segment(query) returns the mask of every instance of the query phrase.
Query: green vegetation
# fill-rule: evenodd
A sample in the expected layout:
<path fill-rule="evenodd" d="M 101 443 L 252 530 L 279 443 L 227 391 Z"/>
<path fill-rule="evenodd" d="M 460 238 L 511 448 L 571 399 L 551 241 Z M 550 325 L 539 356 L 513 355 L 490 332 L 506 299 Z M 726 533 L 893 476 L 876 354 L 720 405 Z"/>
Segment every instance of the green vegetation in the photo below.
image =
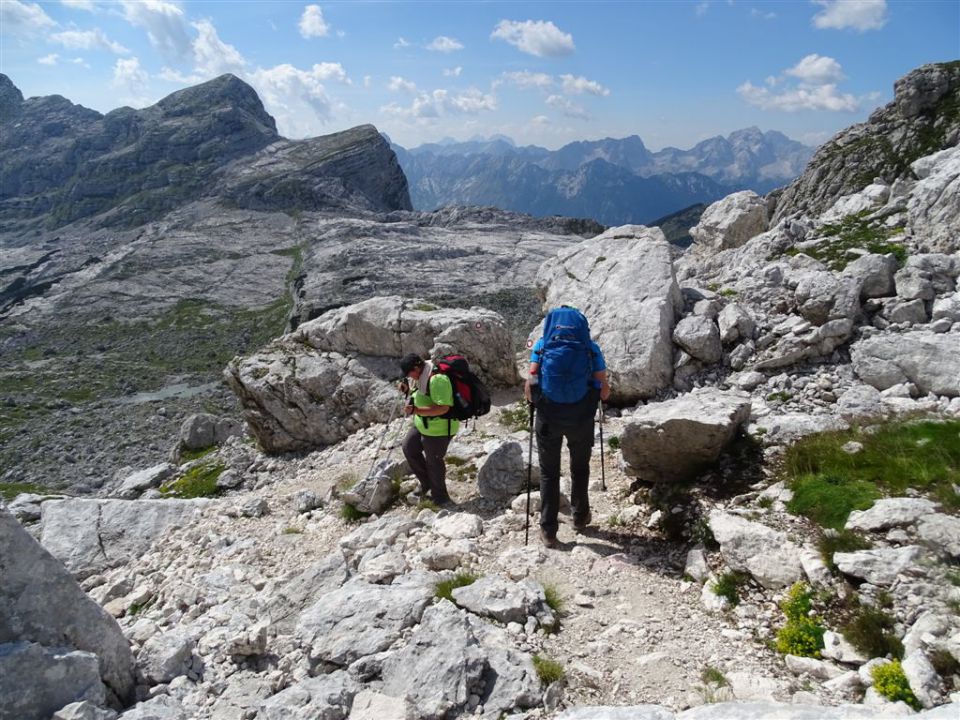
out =
<path fill-rule="evenodd" d="M 894 633 L 894 619 L 888 614 L 877 608 L 858 605 L 851 620 L 841 628 L 841 632 L 850 643 L 868 657 L 885 657 L 902 658 L 904 650 L 903 645 Z"/>
<path fill-rule="evenodd" d="M 498 416 L 499 423 L 512 432 L 516 432 L 530 429 L 530 411 L 528 403 L 523 399 L 510 407 L 501 409 Z"/>
<path fill-rule="evenodd" d="M 624 521 L 617 513 L 608 517 L 607 521 L 607 525 L 612 528 L 624 527 L 626 523 Z"/>
<path fill-rule="evenodd" d="M 438 306 L 428 303 L 419 303 L 411 308 L 416 311 L 429 312 L 435 311 L 439 309 Z"/>
<path fill-rule="evenodd" d="M 710 584 L 710 590 L 718 596 L 727 599 L 731 606 L 735 606 L 739 603 L 740 597 L 740 589 L 745 583 L 748 577 L 744 574 L 736 571 L 729 571 L 722 574 L 714 581 Z"/>
<path fill-rule="evenodd" d="M 871 672 L 874 682 L 874 688 L 884 697 L 893 702 L 903 701 L 919 712 L 922 708 L 920 704 L 910 687 L 899 659 L 892 662 L 874 667 Z"/>
<path fill-rule="evenodd" d="M 894 237 L 903 233 L 903 228 L 888 228 L 878 219 L 868 220 L 869 210 L 846 216 L 838 223 L 822 225 L 819 232 L 825 239 L 820 243 L 803 249 L 793 248 L 787 251 L 787 255 L 805 254 L 825 264 L 836 272 L 842 270 L 858 255 L 850 251 L 861 249 L 878 254 L 892 253 L 901 265 L 905 262 L 907 255 L 906 249 L 902 244 L 889 241 Z"/>
<path fill-rule="evenodd" d="M 723 297 L 727 298 L 731 298 L 735 297 L 739 294 L 735 289 L 731 288 L 722 288 L 719 293 Z"/>
<path fill-rule="evenodd" d="M 11 501 L 18 495 L 22 493 L 29 493 L 41 495 L 50 494 L 50 488 L 38 484 L 30 483 L 11 483 L 5 482 L 0 484 L 0 497 L 7 501 Z"/>
<path fill-rule="evenodd" d="M 853 552 L 872 548 L 870 541 L 853 531 L 842 529 L 824 533 L 821 537 L 818 544 L 822 559 L 832 572 L 837 570 L 833 560 L 834 554 L 838 552 Z"/>
<path fill-rule="evenodd" d="M 616 451 L 620 449 L 621 445 L 619 436 L 613 435 L 615 436 L 610 436 L 607 440 L 608 447 L 613 451 Z"/>
<path fill-rule="evenodd" d="M 449 478 L 452 480 L 462 482 L 468 482 L 475 476 L 478 470 L 475 463 L 471 463 L 453 468 L 449 474 Z"/>
<path fill-rule="evenodd" d="M 561 680 L 565 677 L 565 671 L 562 665 L 558 662 L 544 657 L 536 653 L 532 659 L 536 671 L 539 678 L 543 685 L 548 685 Z"/>
<path fill-rule="evenodd" d="M 864 432 L 857 429 L 816 434 L 802 439 L 788 449 L 785 458 L 785 471 L 794 496 L 788 505 L 790 511 L 807 517 L 825 527 L 842 528 L 851 510 L 864 510 L 884 494 L 901 495 L 910 487 L 925 491 L 947 508 L 960 509 L 960 498 L 953 488 L 960 483 L 960 420 L 942 421 L 891 421 Z M 862 444 L 863 450 L 851 455 L 843 450 L 843 445 L 854 440 Z"/>
<path fill-rule="evenodd" d="M 196 450 L 184 449 L 186 448 L 180 450 L 180 460 L 181 464 L 200 459 L 216 451 L 216 446 L 213 446 Z"/>
<path fill-rule="evenodd" d="M 217 485 L 217 479 L 226 469 L 226 465 L 221 462 L 200 462 L 181 476 L 163 485 L 158 489 L 165 495 L 184 499 L 214 497 L 220 493 Z"/>
<path fill-rule="evenodd" d="M 545 601 L 549 608 L 558 614 L 562 612 L 564 608 L 564 602 L 562 597 L 557 588 L 548 582 L 543 584 L 544 589 Z"/>
<path fill-rule="evenodd" d="M 719 687 L 724 687 L 730 685 L 724 674 L 717 668 L 707 665 L 701 673 L 701 680 L 704 684 Z"/>
<path fill-rule="evenodd" d="M 130 616 L 135 616 L 145 610 L 150 608 L 156 602 L 156 598 L 155 596 L 142 603 L 132 603 L 127 610 L 126 614 Z"/>
<path fill-rule="evenodd" d="M 370 514 L 359 510 L 354 505 L 345 502 L 342 505 L 339 517 L 348 523 L 357 523 L 370 516 Z"/>
<path fill-rule="evenodd" d="M 444 599 L 453 602 L 452 591 L 458 588 L 469 586 L 475 582 L 480 577 L 472 573 L 466 572 L 459 572 L 452 579 L 440 581 L 435 586 L 435 598 L 439 600 Z"/>
<path fill-rule="evenodd" d="M 786 624 L 777 633 L 775 646 L 778 652 L 804 657 L 819 657 L 823 646 L 823 635 L 825 630 L 812 612 L 812 593 L 806 584 L 799 582 L 792 586 L 780 607 L 787 619 Z"/>
<path fill-rule="evenodd" d="M 426 509 L 436 513 L 440 509 L 438 505 L 431 500 L 427 498 L 423 498 L 418 502 L 416 506 L 417 510 L 422 510 Z"/>
<path fill-rule="evenodd" d="M 282 531 L 284 535 L 298 535 L 303 533 L 302 529 L 295 527 L 287 527 Z"/>
<path fill-rule="evenodd" d="M 766 400 L 768 402 L 775 402 L 784 403 L 790 401 L 793 397 L 792 393 L 785 391 L 777 391 L 767 395 Z"/>

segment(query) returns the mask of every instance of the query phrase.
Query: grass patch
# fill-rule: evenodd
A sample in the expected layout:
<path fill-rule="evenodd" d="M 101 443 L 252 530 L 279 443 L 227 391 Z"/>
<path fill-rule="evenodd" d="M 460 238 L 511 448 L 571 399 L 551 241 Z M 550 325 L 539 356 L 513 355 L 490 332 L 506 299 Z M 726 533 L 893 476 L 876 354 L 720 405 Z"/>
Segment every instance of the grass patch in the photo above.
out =
<path fill-rule="evenodd" d="M 343 503 L 341 507 L 340 516 L 342 519 L 348 523 L 357 523 L 370 516 L 370 514 L 359 510 L 353 505 L 349 503 Z"/>
<path fill-rule="evenodd" d="M 740 600 L 740 589 L 746 581 L 746 575 L 736 571 L 730 571 L 722 574 L 714 581 L 710 584 L 710 589 L 714 594 L 727 600 L 731 606 L 736 606 Z"/>
<path fill-rule="evenodd" d="M 535 670 L 540 680 L 543 685 L 549 685 L 564 679 L 566 673 L 562 665 L 558 662 L 540 655 L 536 654 L 532 659 Z"/>
<path fill-rule="evenodd" d="M 616 451 L 620 449 L 621 445 L 619 436 L 615 436 L 608 437 L 607 442 L 608 446 L 612 451 Z"/>
<path fill-rule="evenodd" d="M 836 572 L 836 567 L 833 561 L 834 554 L 838 552 L 853 552 L 872 548 L 872 543 L 868 540 L 854 531 L 846 530 L 838 530 L 833 532 L 824 533 L 818 541 L 818 546 L 823 560 L 830 570 Z"/>
<path fill-rule="evenodd" d="M 865 509 L 884 494 L 901 495 L 910 487 L 927 493 L 950 510 L 960 508 L 960 498 L 952 487 L 960 484 L 960 421 L 925 421 L 894 421 L 877 426 L 869 433 L 856 429 L 816 434 L 802 439 L 788 449 L 785 458 L 785 471 L 794 496 L 788 506 L 791 512 L 803 515 L 826 527 L 841 529 L 851 511 Z M 859 442 L 864 448 L 852 456 L 841 448 L 850 441 Z"/>
<path fill-rule="evenodd" d="M 888 228 L 878 219 L 868 220 L 869 210 L 843 217 L 838 223 L 822 225 L 819 231 L 824 240 L 817 244 L 803 249 L 793 248 L 787 251 L 787 255 L 805 254 L 823 263 L 836 272 L 842 271 L 858 254 L 850 251 L 857 249 L 863 249 L 876 254 L 893 254 L 901 266 L 907 258 L 907 250 L 902 244 L 889 241 L 894 237 L 902 233 L 902 228 Z"/>
<path fill-rule="evenodd" d="M 960 587 L 960 570 L 956 569 L 951 569 L 946 573 L 946 577 L 949 583 L 955 586 Z"/>
<path fill-rule="evenodd" d="M 884 697 L 893 702 L 903 701 L 915 710 L 919 711 L 923 708 L 911 690 L 899 659 L 892 662 L 874 667 L 871 672 L 874 682 L 874 688 Z"/>
<path fill-rule="evenodd" d="M 469 463 L 469 460 L 460 457 L 455 455 L 446 455 L 445 462 L 449 465 L 455 467 L 461 467 Z"/>
<path fill-rule="evenodd" d="M 200 459 L 216 451 L 217 447 L 215 446 L 211 446 L 206 448 L 194 450 L 186 449 L 181 449 L 180 454 L 180 460 L 181 464 Z"/>
<path fill-rule="evenodd" d="M 479 577 L 473 573 L 465 572 L 459 572 L 452 579 L 440 581 L 435 586 L 435 598 L 439 600 L 444 599 L 454 602 L 452 595 L 453 590 L 473 584 Z"/>
<path fill-rule="evenodd" d="M 786 624 L 777 633 L 775 645 L 778 652 L 804 657 L 820 657 L 820 652 L 823 648 L 823 636 L 825 629 L 811 612 L 812 608 L 812 592 L 805 583 L 799 582 L 792 586 L 780 607 L 787 619 Z"/>
<path fill-rule="evenodd" d="M 792 393 L 785 391 L 777 391 L 767 395 L 766 400 L 768 402 L 776 402 L 785 403 L 791 400 L 793 397 Z"/>
<path fill-rule="evenodd" d="M 217 479 L 226 469 L 226 464 L 219 463 L 201 463 L 195 466 L 178 478 L 163 485 L 159 489 L 162 494 L 173 497 L 185 499 L 214 497 L 220 492 L 217 486 Z"/>
<path fill-rule="evenodd" d="M 299 528 L 293 527 L 285 527 L 281 534 L 288 535 L 296 535 L 303 534 L 303 530 Z"/>
<path fill-rule="evenodd" d="M 50 489 L 39 484 L 31 483 L 4 482 L 0 484 L 0 496 L 7 501 L 11 501 L 16 498 L 19 494 L 28 493 L 41 495 L 50 494 Z"/>
<path fill-rule="evenodd" d="M 549 608 L 554 611 L 554 613 L 559 614 L 564 610 L 564 600 L 557 588 L 553 585 L 548 583 L 543 584 L 544 589 L 545 601 Z"/>
<path fill-rule="evenodd" d="M 438 505 L 433 501 L 427 498 L 423 498 L 418 502 L 416 506 L 417 510 L 422 510 L 426 509 L 436 513 L 440 509 Z"/>
<path fill-rule="evenodd" d="M 707 665 L 701 673 L 701 680 L 704 684 L 719 687 L 724 687 L 730 685 L 724 674 L 717 668 Z"/>
<path fill-rule="evenodd" d="M 450 479 L 461 482 L 468 482 L 475 476 L 478 470 L 475 464 L 471 462 L 471 463 L 461 466 L 453 468 L 450 474 Z"/>
<path fill-rule="evenodd" d="M 883 611 L 877 608 L 866 606 L 858 606 L 854 612 L 853 618 L 841 628 L 841 632 L 850 643 L 868 657 L 885 657 L 902 658 L 904 651 L 903 645 L 894 633 L 894 619 Z"/>
<path fill-rule="evenodd" d="M 530 429 L 530 413 L 528 404 L 524 401 L 519 401 L 510 407 L 501 409 L 498 416 L 499 423 L 512 432 L 517 432 Z"/>
<path fill-rule="evenodd" d="M 620 516 L 615 514 L 608 517 L 607 521 L 607 525 L 612 528 L 624 527 L 626 524 L 624 520 Z"/>

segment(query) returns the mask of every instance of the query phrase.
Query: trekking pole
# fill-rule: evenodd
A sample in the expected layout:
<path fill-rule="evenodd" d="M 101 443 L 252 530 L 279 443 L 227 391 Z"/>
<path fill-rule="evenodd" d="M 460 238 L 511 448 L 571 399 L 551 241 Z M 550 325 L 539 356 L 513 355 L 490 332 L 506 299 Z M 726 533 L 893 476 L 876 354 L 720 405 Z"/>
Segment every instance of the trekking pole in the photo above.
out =
<path fill-rule="evenodd" d="M 600 453 L 601 455 L 601 487 L 602 491 L 606 492 L 605 477 L 604 446 L 603 428 L 604 412 L 602 400 L 599 404 L 599 429 L 601 449 Z"/>
<path fill-rule="evenodd" d="M 532 454 L 534 423 L 534 407 L 533 403 L 529 403 L 530 424 L 529 429 L 528 464 L 527 499 L 526 504 L 525 537 L 525 547 L 528 543 L 530 522 L 531 506 L 532 465 Z"/>

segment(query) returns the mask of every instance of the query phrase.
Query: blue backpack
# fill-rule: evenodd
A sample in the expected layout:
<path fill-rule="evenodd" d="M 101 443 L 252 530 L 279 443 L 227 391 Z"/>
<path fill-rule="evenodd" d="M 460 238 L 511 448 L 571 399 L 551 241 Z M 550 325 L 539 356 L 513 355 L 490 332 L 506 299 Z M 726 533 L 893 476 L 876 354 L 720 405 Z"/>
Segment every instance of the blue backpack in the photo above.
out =
<path fill-rule="evenodd" d="M 588 321 L 580 311 L 565 305 L 549 312 L 544 320 L 543 345 L 540 356 L 539 383 L 542 394 L 551 402 L 565 404 L 577 403 L 583 399 L 592 385 L 594 369 L 593 354 Z"/>

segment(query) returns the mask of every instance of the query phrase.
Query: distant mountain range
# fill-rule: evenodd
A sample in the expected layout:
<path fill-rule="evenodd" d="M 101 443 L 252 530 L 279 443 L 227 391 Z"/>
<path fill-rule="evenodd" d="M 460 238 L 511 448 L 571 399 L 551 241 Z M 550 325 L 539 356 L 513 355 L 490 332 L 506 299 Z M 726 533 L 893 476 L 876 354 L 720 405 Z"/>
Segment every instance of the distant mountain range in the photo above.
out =
<path fill-rule="evenodd" d="M 639 136 L 569 143 L 554 152 L 538 146 L 519 147 L 504 135 L 461 142 L 446 140 L 409 149 L 391 144 L 408 180 L 412 206 L 427 211 L 449 205 L 490 205 L 537 215 L 560 215 L 590 217 L 608 225 L 646 222 L 698 203 L 709 203 L 737 190 L 750 189 L 762 194 L 793 181 L 802 171 L 815 150 L 774 131 L 763 132 L 754 127 L 705 140 L 687 151 L 669 147 L 654 153 L 648 150 Z"/>

